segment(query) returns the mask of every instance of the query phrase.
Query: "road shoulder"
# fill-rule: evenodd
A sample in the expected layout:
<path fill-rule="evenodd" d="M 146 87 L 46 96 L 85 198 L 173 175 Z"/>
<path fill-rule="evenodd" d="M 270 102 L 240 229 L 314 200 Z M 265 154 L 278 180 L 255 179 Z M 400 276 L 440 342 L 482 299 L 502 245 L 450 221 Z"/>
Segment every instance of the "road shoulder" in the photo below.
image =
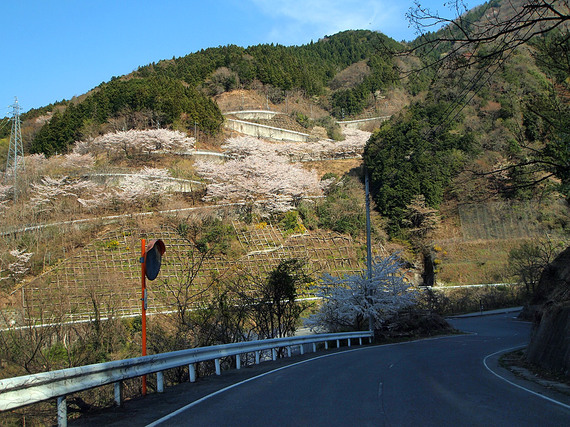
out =
<path fill-rule="evenodd" d="M 523 349 L 507 349 L 487 356 L 483 362 L 488 370 L 495 375 L 513 386 L 552 402 L 553 403 L 565 407 L 570 410 L 570 386 L 560 381 L 556 381 L 539 376 L 533 373 L 529 370 L 520 366 L 520 360 L 509 356 Z M 519 364 L 514 362 L 519 360 Z"/>

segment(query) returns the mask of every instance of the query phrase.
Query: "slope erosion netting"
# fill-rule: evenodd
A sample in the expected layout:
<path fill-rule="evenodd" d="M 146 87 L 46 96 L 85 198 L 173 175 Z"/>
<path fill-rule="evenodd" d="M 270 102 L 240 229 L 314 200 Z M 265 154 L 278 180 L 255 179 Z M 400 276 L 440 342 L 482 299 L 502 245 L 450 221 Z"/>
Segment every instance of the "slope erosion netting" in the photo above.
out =
<path fill-rule="evenodd" d="M 481 239 L 486 240 L 530 238 L 547 233 L 552 234 L 557 234 L 563 231 L 559 223 L 564 217 L 568 218 L 568 209 L 562 201 L 547 206 L 532 202 L 522 203 L 493 202 L 459 206 L 459 213 L 464 241 Z"/>
<path fill-rule="evenodd" d="M 30 282 L 20 289 L 22 303 L 25 308 L 16 323 L 22 322 L 23 318 L 49 320 L 68 320 L 93 319 L 97 314 L 103 317 L 110 316 L 136 315 L 141 313 L 141 285 L 140 238 L 161 238 L 167 247 L 159 277 L 154 282 L 147 281 L 149 296 L 149 313 L 163 312 L 176 309 L 169 289 L 182 286 L 187 279 L 192 247 L 176 230 L 163 226 L 143 233 L 138 227 L 118 227 L 102 232 L 97 239 L 71 256 L 47 273 Z M 357 256 L 357 243 L 347 236 L 321 231 L 313 231 L 300 234 L 287 234 L 279 226 L 269 224 L 247 225 L 234 222 L 233 226 L 241 249 L 240 256 L 234 259 L 224 256 L 209 257 L 201 267 L 191 287 L 192 292 L 199 292 L 212 277 L 226 276 L 235 270 L 264 275 L 285 259 L 298 258 L 307 261 L 309 270 L 317 275 L 325 271 L 335 274 L 346 272 L 353 273 L 363 267 Z M 307 290 L 300 290 L 300 296 L 307 296 Z"/>

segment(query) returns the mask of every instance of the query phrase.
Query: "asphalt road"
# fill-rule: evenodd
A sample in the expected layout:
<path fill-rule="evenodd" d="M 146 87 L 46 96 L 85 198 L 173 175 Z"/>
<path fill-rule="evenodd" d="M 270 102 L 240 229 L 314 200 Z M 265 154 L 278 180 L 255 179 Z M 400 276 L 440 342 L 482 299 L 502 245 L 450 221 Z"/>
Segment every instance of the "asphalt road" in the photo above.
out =
<path fill-rule="evenodd" d="M 499 352 L 528 344 L 530 324 L 515 320 L 512 313 L 489 316 L 452 319 L 451 323 L 465 334 L 391 345 L 354 347 L 346 351 L 329 351 L 270 362 L 244 369 L 225 372 L 219 377 L 213 376 L 200 381 L 167 388 L 163 394 L 155 394 L 126 403 L 125 407 L 105 411 L 99 415 L 83 418 L 72 423 L 78 425 L 119 425 L 202 426 L 348 426 L 570 426 L 570 396 L 558 394 L 533 383 L 519 379 L 498 365 Z M 537 393 L 562 403 L 557 404 L 537 395 Z"/>
<path fill-rule="evenodd" d="M 471 334 L 385 346 L 364 347 L 341 353 L 327 354 L 252 380 L 197 403 L 159 423 L 159 425 L 227 426 L 296 425 L 324 426 L 339 425 L 409 426 L 414 425 L 447 426 L 570 426 L 570 405 L 562 406 L 541 398 L 504 381 L 488 370 L 482 360 L 495 352 L 527 344 L 531 325 L 513 319 L 512 314 L 499 315 L 451 320 L 454 326 Z M 505 375 L 496 365 L 496 356 L 485 360 L 489 367 Z"/>

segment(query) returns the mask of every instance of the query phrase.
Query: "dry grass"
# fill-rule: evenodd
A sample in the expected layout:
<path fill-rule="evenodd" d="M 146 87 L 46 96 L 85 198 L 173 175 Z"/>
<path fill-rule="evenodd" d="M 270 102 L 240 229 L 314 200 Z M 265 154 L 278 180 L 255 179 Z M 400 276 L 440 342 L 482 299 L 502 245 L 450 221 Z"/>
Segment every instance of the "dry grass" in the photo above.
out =
<path fill-rule="evenodd" d="M 316 170 L 319 177 L 323 176 L 327 173 L 334 173 L 340 177 L 353 171 L 360 168 L 362 164 L 362 159 L 340 159 L 338 160 L 319 161 L 309 162 L 304 162 L 303 165 L 306 168 L 310 170 L 312 169 Z"/>
<path fill-rule="evenodd" d="M 301 91 L 293 91 L 287 92 L 287 96 L 285 100 L 278 104 L 274 104 L 267 98 L 262 87 L 258 90 L 249 90 L 241 89 L 223 93 L 213 98 L 222 112 L 248 110 L 268 110 L 282 112 L 288 114 L 294 111 L 301 113 L 313 119 L 328 116 L 328 112 L 319 106 L 320 99 L 308 99 L 304 97 Z"/>

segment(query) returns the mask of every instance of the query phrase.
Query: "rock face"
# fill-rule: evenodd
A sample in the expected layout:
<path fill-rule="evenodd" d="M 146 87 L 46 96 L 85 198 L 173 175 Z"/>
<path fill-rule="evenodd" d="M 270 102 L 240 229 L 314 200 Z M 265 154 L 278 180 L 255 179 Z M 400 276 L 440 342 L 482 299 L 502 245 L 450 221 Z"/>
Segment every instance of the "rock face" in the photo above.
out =
<path fill-rule="evenodd" d="M 546 301 L 539 311 L 540 315 L 534 326 L 527 354 L 527 358 L 530 362 L 543 368 L 570 376 L 570 247 L 564 251 L 546 268 L 541 277 L 538 287 L 538 294 Z"/>
<path fill-rule="evenodd" d="M 527 358 L 530 362 L 543 368 L 570 376 L 570 304 L 563 306 L 555 304 L 546 309 L 539 324 L 535 328 L 527 353 Z"/>
<path fill-rule="evenodd" d="M 568 247 L 550 264 L 546 267 L 541 276 L 534 299 L 535 303 L 550 302 L 570 302 L 570 247 Z"/>

